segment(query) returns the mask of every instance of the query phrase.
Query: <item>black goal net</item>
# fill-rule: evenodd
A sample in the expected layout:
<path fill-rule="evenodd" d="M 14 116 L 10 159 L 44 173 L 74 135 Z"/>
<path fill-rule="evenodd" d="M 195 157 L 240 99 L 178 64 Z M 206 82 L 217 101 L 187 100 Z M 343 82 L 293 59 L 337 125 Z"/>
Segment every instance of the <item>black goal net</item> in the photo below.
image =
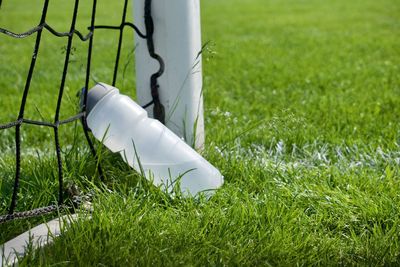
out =
<path fill-rule="evenodd" d="M 120 20 L 116 25 L 104 24 L 98 24 L 98 18 L 107 16 L 107 11 L 102 10 L 102 14 L 98 14 L 101 3 L 96 0 L 90 1 L 68 1 L 72 6 L 70 13 L 63 10 L 56 10 L 58 2 L 46 0 L 32 2 L 41 4 L 41 11 L 39 21 L 35 26 L 27 25 L 26 30 L 18 32 L 0 24 L 0 54 L 4 55 L 14 53 L 14 59 L 12 64 L 23 64 L 27 62 L 26 72 L 10 74 L 10 66 L 5 70 L 0 67 L 0 79 L 7 82 L 7 87 L 11 80 L 10 75 L 19 80 L 21 87 L 16 83 L 12 86 L 21 93 L 17 114 L 7 114 L 4 118 L 16 118 L 4 123 L 0 121 L 0 132 L 4 131 L 13 130 L 13 150 L 15 167 L 14 171 L 12 189 L 9 196 L 1 196 L 7 198 L 8 212 L 0 216 L 0 223 L 20 218 L 26 218 L 45 214 L 69 207 L 66 203 L 64 195 L 64 171 L 60 132 L 60 128 L 78 122 L 83 132 L 92 155 L 96 158 L 95 146 L 91 140 L 86 121 L 86 110 L 87 90 L 95 81 L 97 77 L 93 73 L 93 54 L 97 46 L 97 53 L 108 53 L 108 49 L 112 48 L 114 54 L 112 64 L 106 61 L 102 68 L 109 68 L 113 87 L 125 77 L 128 60 L 121 62 L 121 55 L 132 57 L 134 50 L 133 38 L 129 40 L 130 46 L 123 47 L 125 30 L 130 29 L 136 31 L 138 37 L 147 39 L 149 55 L 160 63 L 160 69 L 149 78 L 153 100 L 145 106 L 153 105 L 157 119 L 163 120 L 163 112 L 156 112 L 163 109 L 158 98 L 157 79 L 163 72 L 163 60 L 156 54 L 152 37 L 154 28 L 151 13 L 152 0 L 143 0 L 145 4 L 144 17 L 139 19 L 145 20 L 145 32 L 141 32 L 131 21 L 131 12 L 129 0 L 124 0 L 110 12 L 118 12 Z M 29 134 L 29 129 L 25 130 L 26 125 L 50 129 L 53 141 L 57 166 L 58 194 L 56 203 L 51 203 L 47 206 L 25 211 L 17 211 L 21 179 L 24 178 L 22 165 L 24 154 L 21 147 L 25 140 L 24 136 Z M 60 114 L 66 98 L 66 91 L 71 90 L 68 80 L 70 75 L 77 75 L 73 79 L 79 83 L 80 87 L 71 89 L 77 91 L 81 88 L 81 97 L 83 104 L 76 113 L 64 118 Z M 28 105 L 34 106 L 37 113 L 46 108 L 46 101 L 31 104 L 30 96 L 33 87 L 44 96 L 50 96 L 56 103 L 51 107 L 52 119 L 46 119 L 44 115 L 37 119 L 32 118 Z M 18 46 L 12 51 L 9 43 L 18 39 L 31 40 L 31 54 L 27 60 L 22 54 L 18 61 Z M 12 12 L 6 17 L 24 21 L 24 16 L 8 6 L 17 5 L 14 1 L 0 0 L 0 17 L 4 16 L 4 12 Z M 41 68 L 37 67 L 39 60 L 43 57 L 50 57 L 53 53 L 62 54 L 63 60 L 59 63 L 46 63 Z M 82 27 L 83 22 L 79 20 L 81 5 L 86 5 L 88 26 Z M 69 31 L 59 31 L 57 24 L 59 20 L 68 21 Z M 78 45 L 81 52 L 85 48 L 85 58 L 78 63 L 75 56 Z M 53 43 L 57 43 L 59 50 L 48 44 L 43 44 L 44 34 L 48 40 L 50 35 Z M 57 87 L 50 92 L 42 89 L 53 85 L 57 80 Z M 97 164 L 98 175 L 102 178 L 102 168 Z M 114 32 L 106 37 L 99 32 Z M 3 108 L 1 112 L 9 112 L 13 109 Z M 27 15 L 34 11 L 25 10 Z M 79 46 L 78 43 L 85 43 L 85 46 Z M 29 15 L 25 20 L 29 23 Z M 12 25 L 12 20 L 6 26 Z M 124 55 L 123 49 L 128 49 Z M 29 8 L 22 5 L 20 8 Z M 134 31 L 129 31 L 132 36 Z M 3 60 L 2 65 L 7 64 Z M 56 71 L 58 76 L 54 77 Z"/>

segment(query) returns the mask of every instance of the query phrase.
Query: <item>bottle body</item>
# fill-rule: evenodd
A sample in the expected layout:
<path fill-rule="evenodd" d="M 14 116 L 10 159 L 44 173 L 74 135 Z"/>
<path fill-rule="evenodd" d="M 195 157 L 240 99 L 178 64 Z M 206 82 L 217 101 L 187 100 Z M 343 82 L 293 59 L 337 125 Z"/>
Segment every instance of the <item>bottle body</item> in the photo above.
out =
<path fill-rule="evenodd" d="M 124 161 L 158 186 L 165 190 L 170 193 L 178 180 L 182 194 L 195 196 L 199 192 L 217 189 L 223 184 L 223 178 L 219 171 L 188 145 L 170 130 L 158 121 L 148 117 L 146 111 L 127 96 L 119 94 L 119 90 L 103 83 L 95 86 L 105 86 L 110 90 L 93 108 L 87 117 L 88 126 L 92 131 L 93 135 L 112 151 L 120 153 Z"/>

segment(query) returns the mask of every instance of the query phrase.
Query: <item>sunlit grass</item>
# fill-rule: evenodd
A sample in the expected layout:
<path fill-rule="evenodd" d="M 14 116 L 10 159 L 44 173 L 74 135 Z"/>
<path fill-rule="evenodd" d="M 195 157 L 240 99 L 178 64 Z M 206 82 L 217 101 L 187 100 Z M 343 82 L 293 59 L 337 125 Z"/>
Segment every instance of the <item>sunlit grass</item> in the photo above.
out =
<path fill-rule="evenodd" d="M 327 1 L 202 0 L 203 42 L 210 41 L 203 55 L 206 138 L 204 156 L 225 175 L 225 185 L 210 200 L 172 199 L 150 185 L 123 163 L 118 155 L 113 155 L 104 149 L 99 152 L 106 180 L 101 183 L 96 172 L 96 162 L 90 154 L 83 137 L 80 123 L 60 127 L 66 185 L 75 184 L 84 192 L 94 194 L 92 219 L 79 221 L 50 247 L 29 253 L 21 265 L 79 265 L 83 266 L 166 265 L 318 265 L 336 264 L 351 265 L 400 265 L 400 71 L 400 7 L 395 0 L 373 1 Z M 57 199 L 57 173 L 52 130 L 23 125 L 21 194 L 17 209 L 24 210 L 49 204 Z M 16 41 L 0 34 L 0 105 L 0 123 L 14 121 L 16 117 L 33 46 L 34 37 Z M 39 56 L 38 71 L 34 78 L 26 112 L 28 118 L 49 120 L 53 119 L 63 60 L 63 41 L 44 33 L 44 46 Z M 118 33 L 97 31 L 95 38 L 93 80 L 111 83 Z M 0 162 L 1 214 L 5 213 L 9 202 L 14 174 L 14 129 L 0 131 Z M 87 44 L 76 41 L 61 117 L 65 118 L 77 113 L 76 92 L 83 86 Z M 10 1 L 4 1 L 0 16 L 0 27 L 12 27 L 16 31 L 24 31 L 39 20 L 41 0 L 17 5 Z M 120 74 L 117 86 L 126 94 L 134 95 L 134 73 L 131 52 L 133 48 L 132 32 L 128 30 L 124 40 L 123 65 L 128 64 L 126 75 Z M 67 3 L 52 3 L 50 22 L 62 31 L 68 29 L 71 5 Z M 39 218 L 0 225 L 0 242 L 5 241 L 44 219 Z M 107 10 L 122 10 L 121 4 L 99 2 L 98 23 L 118 25 L 121 13 Z M 90 3 L 83 2 L 79 23 L 82 33 L 89 23 Z"/>

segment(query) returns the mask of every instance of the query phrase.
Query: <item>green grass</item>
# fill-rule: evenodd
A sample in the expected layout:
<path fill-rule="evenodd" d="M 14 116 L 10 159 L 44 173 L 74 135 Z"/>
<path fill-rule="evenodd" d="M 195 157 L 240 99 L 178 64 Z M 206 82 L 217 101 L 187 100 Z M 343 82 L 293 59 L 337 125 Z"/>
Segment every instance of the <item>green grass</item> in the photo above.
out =
<path fill-rule="evenodd" d="M 79 123 L 60 127 L 66 182 L 79 186 L 83 192 L 94 192 L 92 220 L 79 221 L 51 246 L 29 253 L 22 265 L 114 266 L 137 265 L 284 265 L 400 265 L 400 251 L 400 6 L 396 0 L 356 0 L 352 1 L 288 0 L 202 0 L 203 42 L 210 41 L 203 57 L 206 128 L 207 136 L 204 156 L 225 175 L 225 184 L 210 200 L 172 199 L 158 191 L 126 166 L 118 156 L 101 149 L 101 161 L 106 174 L 105 183 L 100 183 L 95 171 L 96 162 L 89 154 Z M 52 130 L 23 125 L 23 156 L 21 190 L 18 210 L 24 210 L 49 204 L 57 198 L 56 165 Z M 53 120 L 64 55 L 62 51 L 65 41 L 44 33 L 43 44 L 27 105 L 26 118 Z M 16 119 L 34 41 L 32 37 L 18 41 L 0 34 L 0 124 Z M 24 31 L 39 21 L 41 1 L 4 1 L 0 16 L 0 26 L 19 32 Z M 92 79 L 110 83 L 117 42 L 117 32 L 97 31 L 95 39 Z M 9 202 L 14 170 L 14 129 L 0 131 L 0 212 L 5 214 Z M 76 41 L 61 113 L 63 119 L 77 113 L 75 93 L 83 86 L 87 44 Z M 128 65 L 126 75 L 119 74 L 118 86 L 124 94 L 134 95 L 134 73 L 132 57 L 132 32 L 127 30 L 121 65 Z M 58 1 L 50 4 L 49 23 L 59 30 L 68 30 L 73 6 L 67 1 Z M 0 225 L 0 243 L 44 220 L 40 218 Z M 122 10 L 122 4 L 100 1 L 98 24 L 119 24 L 120 13 L 108 10 Z M 90 2 L 83 1 L 78 24 L 83 33 L 90 20 Z"/>

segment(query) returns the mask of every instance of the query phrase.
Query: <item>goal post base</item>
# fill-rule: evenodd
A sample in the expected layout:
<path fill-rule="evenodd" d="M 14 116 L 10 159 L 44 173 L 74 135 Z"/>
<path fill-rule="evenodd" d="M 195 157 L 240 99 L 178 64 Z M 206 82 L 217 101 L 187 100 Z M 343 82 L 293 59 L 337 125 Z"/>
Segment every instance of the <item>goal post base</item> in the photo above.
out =
<path fill-rule="evenodd" d="M 156 53 L 163 59 L 165 66 L 164 73 L 158 79 L 160 100 L 165 109 L 165 125 L 194 148 L 201 149 L 204 145 L 204 128 L 202 82 L 201 38 L 200 15 L 200 0 L 153 0 L 151 9 L 154 25 L 153 39 Z M 146 40 L 135 35 L 136 78 L 137 94 L 138 103 L 143 106 L 152 100 L 149 77 L 159 69 L 159 63 L 149 56 Z M 144 0 L 134 0 L 134 20 L 140 31 L 145 33 L 144 14 Z M 152 107 L 147 107 L 147 111 L 150 117 L 154 117 Z"/>

